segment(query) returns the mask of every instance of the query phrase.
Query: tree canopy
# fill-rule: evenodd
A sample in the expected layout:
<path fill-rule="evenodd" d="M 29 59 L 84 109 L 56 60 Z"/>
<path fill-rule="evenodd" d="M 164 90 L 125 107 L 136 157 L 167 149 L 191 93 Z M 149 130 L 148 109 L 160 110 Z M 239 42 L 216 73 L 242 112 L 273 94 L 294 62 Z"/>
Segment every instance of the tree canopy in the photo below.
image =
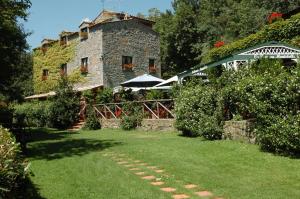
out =
<path fill-rule="evenodd" d="M 174 10 L 169 10 L 160 13 L 160 16 L 155 18 L 156 23 L 155 30 L 161 34 L 161 48 L 162 66 L 165 77 L 178 73 L 194 66 L 201 62 L 202 54 L 212 48 L 217 41 L 221 41 L 225 43 L 229 43 L 237 39 L 245 37 L 258 31 L 268 22 L 267 17 L 273 12 L 285 13 L 294 8 L 300 5 L 300 0 L 278 1 L 280 0 L 263 0 L 259 1 L 253 0 L 174 0 L 172 4 Z"/>
<path fill-rule="evenodd" d="M 26 36 L 28 35 L 23 29 L 22 25 L 17 21 L 21 19 L 25 21 L 28 14 L 26 9 L 30 8 L 31 4 L 29 0 L 0 0 L 0 68 L 0 98 L 6 101 L 17 100 L 21 99 L 26 89 L 24 89 L 24 84 L 29 85 L 30 83 L 27 78 L 31 76 L 31 68 L 30 70 L 31 62 L 31 56 L 25 50 L 29 48 L 26 42 Z"/>

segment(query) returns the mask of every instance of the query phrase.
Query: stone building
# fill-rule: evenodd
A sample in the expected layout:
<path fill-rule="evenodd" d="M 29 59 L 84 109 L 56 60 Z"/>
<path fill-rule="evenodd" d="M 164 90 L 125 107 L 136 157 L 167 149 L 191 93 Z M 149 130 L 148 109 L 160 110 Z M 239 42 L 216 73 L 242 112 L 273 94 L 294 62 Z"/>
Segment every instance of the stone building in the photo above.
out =
<path fill-rule="evenodd" d="M 115 87 L 120 85 L 120 83 L 146 73 L 157 77 L 161 77 L 160 56 L 160 49 L 159 34 L 152 29 L 154 22 L 133 16 L 123 13 L 118 13 L 104 10 L 92 21 L 85 21 L 80 24 L 78 32 L 69 32 L 63 31 L 60 35 L 59 40 L 51 40 L 47 39 L 43 40 L 40 49 L 46 49 L 54 42 L 59 42 L 61 46 L 67 46 L 72 42 L 76 44 L 73 58 L 67 62 L 55 67 L 60 68 L 64 74 L 68 75 L 75 71 L 80 71 L 85 81 L 74 85 L 75 89 L 80 90 L 84 90 L 99 87 Z M 35 67 L 33 71 L 42 75 L 41 81 L 47 81 L 47 76 L 53 73 L 49 68 L 37 68 Z"/>

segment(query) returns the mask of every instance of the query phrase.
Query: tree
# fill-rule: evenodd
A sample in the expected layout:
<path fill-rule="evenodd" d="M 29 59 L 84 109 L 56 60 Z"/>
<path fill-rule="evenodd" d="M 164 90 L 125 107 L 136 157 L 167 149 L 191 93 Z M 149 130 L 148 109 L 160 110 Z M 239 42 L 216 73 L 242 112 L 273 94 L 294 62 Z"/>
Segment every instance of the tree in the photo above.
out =
<path fill-rule="evenodd" d="M 30 65 L 26 59 L 28 58 L 25 51 L 28 47 L 26 40 L 27 33 L 25 33 L 22 27 L 18 22 L 18 19 L 26 20 L 27 14 L 28 16 L 27 10 L 31 5 L 30 0 L 1 0 L 0 3 L 0 64 L 0 95 L 4 95 L 7 101 L 16 100 L 14 99 L 20 100 L 21 96 L 18 94 L 22 92 L 20 81 L 23 80 L 24 72 L 21 67 Z M 17 78 L 21 76 L 21 80 Z"/>
<path fill-rule="evenodd" d="M 59 82 L 59 83 L 58 87 L 56 91 L 56 95 L 54 96 L 53 103 L 50 109 L 51 116 L 50 117 L 51 123 L 53 127 L 60 129 L 65 129 L 71 126 L 78 118 L 78 114 L 80 110 L 79 104 L 79 98 L 73 90 L 73 89 L 72 85 L 70 85 L 67 79 L 63 77 L 62 78 Z"/>

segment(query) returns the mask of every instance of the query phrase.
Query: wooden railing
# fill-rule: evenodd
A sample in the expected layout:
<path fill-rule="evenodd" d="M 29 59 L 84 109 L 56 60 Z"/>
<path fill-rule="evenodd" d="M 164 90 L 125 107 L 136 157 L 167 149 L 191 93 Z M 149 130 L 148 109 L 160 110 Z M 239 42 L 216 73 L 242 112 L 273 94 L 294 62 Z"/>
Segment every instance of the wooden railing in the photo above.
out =
<path fill-rule="evenodd" d="M 123 115 L 124 116 L 128 116 L 129 113 L 125 110 L 124 106 L 125 106 L 130 103 L 134 103 L 134 105 L 139 106 L 141 107 L 142 113 L 144 119 L 173 119 L 175 118 L 174 109 L 174 101 L 171 99 L 165 99 L 161 100 L 137 101 L 120 103 L 98 104 L 97 104 L 93 106 L 97 116 L 101 118 L 102 119 L 121 119 Z"/>

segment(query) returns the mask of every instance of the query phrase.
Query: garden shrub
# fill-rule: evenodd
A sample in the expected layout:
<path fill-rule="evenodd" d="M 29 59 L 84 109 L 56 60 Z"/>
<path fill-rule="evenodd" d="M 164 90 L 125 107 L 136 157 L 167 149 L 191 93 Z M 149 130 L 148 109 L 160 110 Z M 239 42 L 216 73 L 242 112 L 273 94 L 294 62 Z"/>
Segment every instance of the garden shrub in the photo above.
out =
<path fill-rule="evenodd" d="M 28 165 L 20 155 L 20 151 L 19 146 L 16 142 L 11 133 L 9 133 L 7 129 L 5 129 L 0 126 L 0 198 L 11 198 L 15 191 L 17 189 L 20 187 L 28 172 Z"/>
<path fill-rule="evenodd" d="M 51 123 L 49 122 L 51 114 L 51 110 L 50 109 L 53 105 L 54 104 L 50 101 L 34 101 L 30 102 L 26 102 L 22 104 L 17 104 L 13 105 L 14 113 L 14 125 L 18 127 L 51 127 Z"/>
<path fill-rule="evenodd" d="M 114 99 L 113 94 L 113 90 L 110 88 L 103 88 L 103 90 L 102 90 L 97 94 L 96 99 L 96 103 L 102 104 L 111 103 L 112 103 Z"/>
<path fill-rule="evenodd" d="M 256 127 L 255 131 L 258 142 L 261 146 L 264 149 L 280 153 L 300 154 L 300 91 L 300 66 L 290 67 L 283 67 L 281 62 L 274 60 L 267 60 L 263 59 L 258 62 L 234 72 L 231 70 L 231 82 L 222 90 L 222 94 L 226 99 L 226 104 L 231 106 L 227 107 L 233 115 L 239 114 L 244 119 L 256 118 Z"/>
<path fill-rule="evenodd" d="M 123 107 L 123 111 L 128 115 L 123 114 L 122 116 L 120 125 L 123 130 L 131 130 L 136 128 L 141 125 L 142 119 L 143 119 L 142 110 L 142 106 L 139 105 L 139 104 L 132 102 L 130 103 L 126 103 Z"/>
<path fill-rule="evenodd" d="M 188 136 L 202 136 L 209 140 L 216 139 L 220 139 L 222 135 L 222 112 L 219 104 L 220 102 L 217 90 L 213 87 L 205 84 L 202 82 L 192 81 L 181 87 L 177 97 L 175 98 L 176 128 L 182 131 L 183 135 Z"/>
<path fill-rule="evenodd" d="M 51 107 L 50 108 L 50 119 L 51 125 L 55 128 L 61 129 L 65 129 L 69 127 L 77 121 L 79 116 L 80 108 L 79 103 L 80 105 L 79 98 L 73 90 L 72 87 L 65 78 L 62 78 L 59 83 L 59 87 L 56 91 L 56 95 L 52 98 L 53 102 Z"/>
<path fill-rule="evenodd" d="M 88 107 L 87 110 L 87 116 L 86 121 L 84 127 L 84 129 L 91 130 L 96 130 L 101 129 L 101 125 L 92 107 Z"/>
<path fill-rule="evenodd" d="M 0 99 L 0 125 L 7 127 L 10 127 L 12 123 L 13 113 L 12 109 L 10 108 L 8 104 Z"/>
<path fill-rule="evenodd" d="M 146 97 L 147 100 L 153 100 L 166 99 L 167 97 L 166 98 L 166 93 L 162 92 L 164 91 L 158 90 L 151 90 L 147 92 Z"/>

